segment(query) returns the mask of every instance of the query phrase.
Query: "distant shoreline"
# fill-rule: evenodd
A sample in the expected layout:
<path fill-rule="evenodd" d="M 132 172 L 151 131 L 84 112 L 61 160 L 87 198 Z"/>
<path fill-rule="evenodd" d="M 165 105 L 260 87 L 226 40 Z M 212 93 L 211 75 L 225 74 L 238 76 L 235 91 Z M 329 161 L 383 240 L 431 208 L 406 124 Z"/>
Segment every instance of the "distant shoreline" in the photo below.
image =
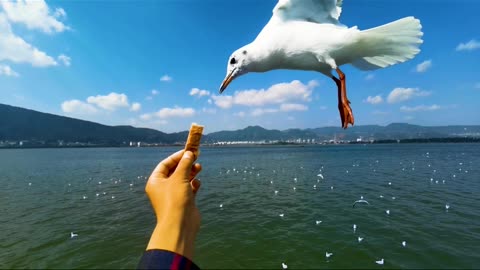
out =
<path fill-rule="evenodd" d="M 302 147 L 307 146 L 349 145 L 360 144 L 411 144 L 416 143 L 420 144 L 439 143 L 480 143 L 480 138 L 476 138 L 468 137 L 464 138 L 454 137 L 449 138 L 427 138 L 405 139 L 394 140 L 394 139 L 377 140 L 373 141 L 354 141 L 331 143 L 298 143 L 290 142 L 258 143 L 239 143 L 231 144 L 205 143 L 201 145 L 204 147 L 213 147 L 217 148 L 228 147 L 241 147 L 250 146 L 254 147 L 263 146 L 298 146 Z M 84 143 L 80 145 L 21 145 L 23 146 L 18 145 L 0 146 L 0 149 L 33 149 L 76 148 L 154 148 L 154 147 L 158 148 L 179 146 L 183 146 L 183 143 L 167 144 L 150 144 L 146 143 L 140 147 L 120 144 L 104 144 Z"/>

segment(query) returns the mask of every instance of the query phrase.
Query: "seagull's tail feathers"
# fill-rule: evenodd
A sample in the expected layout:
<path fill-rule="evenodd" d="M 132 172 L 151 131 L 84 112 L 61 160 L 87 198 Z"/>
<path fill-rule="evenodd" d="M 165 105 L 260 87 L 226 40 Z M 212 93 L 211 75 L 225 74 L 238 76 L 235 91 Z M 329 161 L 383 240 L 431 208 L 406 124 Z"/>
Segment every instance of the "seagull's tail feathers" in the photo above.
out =
<path fill-rule="evenodd" d="M 366 30 L 360 32 L 357 45 L 359 47 L 357 57 L 351 64 L 360 70 L 372 70 L 387 67 L 395 64 L 404 62 L 411 59 L 420 52 L 419 46 L 423 43 L 421 29 L 422 27 L 419 20 L 413 17 L 407 17 L 381 26 Z"/>

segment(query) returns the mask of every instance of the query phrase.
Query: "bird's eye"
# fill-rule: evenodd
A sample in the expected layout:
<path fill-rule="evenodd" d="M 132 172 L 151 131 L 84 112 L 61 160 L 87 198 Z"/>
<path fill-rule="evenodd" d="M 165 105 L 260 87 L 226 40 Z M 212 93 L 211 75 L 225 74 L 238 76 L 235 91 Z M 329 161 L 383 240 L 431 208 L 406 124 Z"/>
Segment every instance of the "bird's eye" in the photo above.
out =
<path fill-rule="evenodd" d="M 236 59 L 235 58 L 231 58 L 230 63 L 231 64 L 235 64 L 236 63 Z"/>

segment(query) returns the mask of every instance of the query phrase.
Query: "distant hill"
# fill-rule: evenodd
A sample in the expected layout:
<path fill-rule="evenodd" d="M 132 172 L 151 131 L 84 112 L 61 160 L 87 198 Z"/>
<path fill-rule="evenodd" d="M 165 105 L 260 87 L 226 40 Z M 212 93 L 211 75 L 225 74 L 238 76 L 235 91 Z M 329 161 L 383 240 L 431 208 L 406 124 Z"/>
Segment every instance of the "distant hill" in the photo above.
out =
<path fill-rule="evenodd" d="M 187 136 L 187 131 L 175 133 L 165 133 L 157 130 L 145 128 L 137 128 L 130 126 L 109 126 L 87 121 L 6 105 L 0 103 L 0 141 L 20 141 L 43 142 L 47 145 L 58 145 L 58 141 L 86 143 L 90 145 L 118 146 L 127 144 L 131 141 L 138 142 L 165 144 L 183 143 Z M 446 126 L 430 127 L 399 123 L 394 123 L 386 126 L 370 125 L 349 127 L 345 130 L 339 127 L 326 127 L 307 129 L 269 130 L 259 126 L 250 126 L 240 130 L 214 132 L 204 136 L 203 142 L 208 143 L 223 141 L 282 141 L 302 139 L 314 139 L 318 142 L 326 140 L 355 140 L 360 137 L 366 140 L 386 140 L 461 137 L 480 137 L 480 126 Z"/>
<path fill-rule="evenodd" d="M 0 104 L 0 141 L 8 140 L 13 141 L 23 140 L 32 141 L 43 141 L 48 142 L 52 141 L 81 142 L 91 142 L 97 144 L 116 145 L 131 141 L 156 142 L 171 144 L 180 141 L 184 141 L 187 135 L 187 132 L 169 134 L 152 129 L 142 128 L 137 128 L 130 126 L 108 126 L 92 122 L 61 116 L 39 112 L 27 109 Z"/>

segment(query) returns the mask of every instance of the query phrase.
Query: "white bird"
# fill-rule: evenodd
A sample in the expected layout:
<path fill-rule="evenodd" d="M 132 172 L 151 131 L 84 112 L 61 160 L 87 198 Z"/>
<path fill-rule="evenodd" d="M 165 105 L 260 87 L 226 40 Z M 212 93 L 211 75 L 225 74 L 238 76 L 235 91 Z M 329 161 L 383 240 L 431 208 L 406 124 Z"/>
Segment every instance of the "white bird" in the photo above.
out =
<path fill-rule="evenodd" d="M 349 28 L 338 21 L 342 10 L 342 0 L 279 0 L 273 10 L 273 15 L 253 42 L 242 47 L 233 52 L 228 60 L 226 76 L 220 87 L 221 94 L 232 81 L 240 76 L 249 72 L 265 72 L 277 69 L 306 70 L 319 72 L 332 79 L 338 87 L 339 109 L 343 128 L 347 128 L 348 124 L 354 125 L 354 118 L 346 92 L 346 85 L 345 74 L 341 71 L 340 66 L 350 64 L 361 70 L 372 70 L 386 67 L 412 59 L 420 51 L 419 47 L 422 42 L 421 22 L 413 17 L 408 17 L 374 28 L 361 31 L 356 26 Z M 338 78 L 331 74 L 334 69 L 338 75 Z"/>
<path fill-rule="evenodd" d="M 83 198 L 84 200 L 87 199 L 87 196 L 83 195 Z"/>
<path fill-rule="evenodd" d="M 381 260 L 377 261 L 376 260 L 376 264 L 383 265 L 384 263 L 384 259 L 382 258 Z"/>
<path fill-rule="evenodd" d="M 282 213 L 278 215 L 281 217 L 284 217 L 284 214 Z"/>
<path fill-rule="evenodd" d="M 288 268 L 287 264 L 286 264 L 282 262 L 282 269 L 288 269 Z"/>
<path fill-rule="evenodd" d="M 354 234 L 356 232 L 357 226 L 356 224 L 353 224 L 353 228 Z"/>
<path fill-rule="evenodd" d="M 330 187 L 332 191 L 334 188 L 333 186 Z"/>
<path fill-rule="evenodd" d="M 402 241 L 402 246 L 405 247 L 406 247 L 406 241 Z"/>
<path fill-rule="evenodd" d="M 450 207 L 450 205 L 448 204 L 446 204 L 445 207 L 446 210 L 448 211 Z"/>
<path fill-rule="evenodd" d="M 277 190 L 274 191 L 275 195 L 277 195 L 279 191 Z"/>
<path fill-rule="evenodd" d="M 222 208 L 223 208 L 223 204 L 220 204 L 219 207 Z"/>
<path fill-rule="evenodd" d="M 323 181 L 324 177 L 322 174 L 321 174 L 316 175 L 321 178 Z"/>
<path fill-rule="evenodd" d="M 388 216 L 390 214 L 390 210 L 387 210 L 385 211 Z"/>
<path fill-rule="evenodd" d="M 385 196 L 381 195 L 378 197 L 382 198 Z"/>
<path fill-rule="evenodd" d="M 33 184 L 30 182 L 27 184 L 30 186 Z"/>
<path fill-rule="evenodd" d="M 358 200 L 354 202 L 352 207 L 356 207 L 354 206 L 358 203 L 365 203 L 369 205 L 369 202 L 365 200 L 361 199 L 362 200 Z"/>
<path fill-rule="evenodd" d="M 318 225 L 323 221 L 318 220 L 316 221 L 316 225 Z"/>
<path fill-rule="evenodd" d="M 313 189 L 316 189 L 317 186 L 315 185 L 313 185 Z"/>
<path fill-rule="evenodd" d="M 72 233 L 70 234 L 71 238 L 77 237 L 79 235 L 74 233 L 74 232 L 70 232 Z"/>
<path fill-rule="evenodd" d="M 327 257 L 325 258 L 328 258 L 332 256 L 334 254 L 332 253 L 326 252 L 325 256 Z"/>
<path fill-rule="evenodd" d="M 359 243 L 363 241 L 364 238 L 360 237 L 358 237 L 358 241 Z"/>
<path fill-rule="evenodd" d="M 391 185 L 393 183 L 389 182 L 388 185 Z"/>
<path fill-rule="evenodd" d="M 294 192 L 296 189 L 296 187 L 293 187 Z"/>

